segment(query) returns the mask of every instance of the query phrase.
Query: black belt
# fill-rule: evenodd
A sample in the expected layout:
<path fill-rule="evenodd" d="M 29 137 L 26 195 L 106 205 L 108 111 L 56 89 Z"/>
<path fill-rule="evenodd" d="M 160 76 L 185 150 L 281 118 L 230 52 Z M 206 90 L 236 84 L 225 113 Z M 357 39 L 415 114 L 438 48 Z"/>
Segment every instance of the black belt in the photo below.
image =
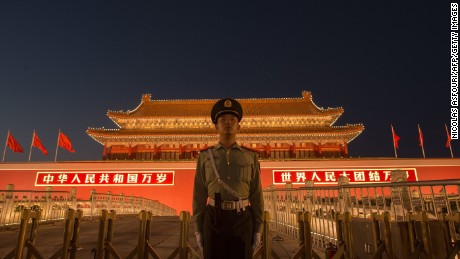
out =
<path fill-rule="evenodd" d="M 248 205 L 249 207 L 249 200 L 247 199 L 245 199 L 240 202 L 241 201 L 222 201 L 221 204 L 221 209 L 226 210 L 238 210 L 246 208 Z M 210 198 L 208 204 L 212 206 L 216 206 L 215 201 L 214 199 Z"/>

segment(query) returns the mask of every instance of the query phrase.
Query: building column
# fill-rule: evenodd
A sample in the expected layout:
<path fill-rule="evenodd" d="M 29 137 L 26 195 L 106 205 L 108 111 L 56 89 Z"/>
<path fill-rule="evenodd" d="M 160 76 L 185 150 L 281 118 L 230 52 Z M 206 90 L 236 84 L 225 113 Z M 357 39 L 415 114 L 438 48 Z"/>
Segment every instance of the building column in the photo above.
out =
<path fill-rule="evenodd" d="M 160 159 L 161 157 L 161 146 L 159 146 L 155 145 L 155 159 Z"/>
<path fill-rule="evenodd" d="M 290 152 L 290 158 L 296 158 L 296 147 L 294 142 L 291 146 L 290 144 L 289 152 L 290 150 L 289 154 Z"/>
<path fill-rule="evenodd" d="M 265 148 L 265 150 L 266 158 L 270 158 L 271 154 L 271 147 L 269 143 L 268 142 Z"/>
<path fill-rule="evenodd" d="M 182 159 L 184 156 L 183 152 L 184 154 L 184 152 L 182 144 L 179 144 L 178 155 L 178 159 Z"/>
<path fill-rule="evenodd" d="M 344 157 L 349 157 L 348 150 L 348 146 L 346 142 L 343 144 L 343 147 Z"/>
<path fill-rule="evenodd" d="M 323 157 L 322 150 L 322 145 L 320 142 L 317 147 L 318 149 L 318 157 L 321 158 Z"/>
<path fill-rule="evenodd" d="M 131 157 L 131 156 L 133 152 L 131 144 L 128 146 L 128 149 L 127 160 L 132 158 Z"/>

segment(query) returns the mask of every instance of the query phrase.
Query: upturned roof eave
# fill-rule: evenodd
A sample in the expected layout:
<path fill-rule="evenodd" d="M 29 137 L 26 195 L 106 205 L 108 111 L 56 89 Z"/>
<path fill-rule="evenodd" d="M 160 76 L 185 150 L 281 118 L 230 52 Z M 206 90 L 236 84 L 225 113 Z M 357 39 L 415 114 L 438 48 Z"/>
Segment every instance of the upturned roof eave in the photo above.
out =
<path fill-rule="evenodd" d="M 121 119 L 141 119 L 164 118 L 208 118 L 209 116 L 208 114 L 204 115 L 192 115 L 188 116 L 174 115 L 175 116 L 169 115 L 158 114 L 152 115 L 137 115 L 115 112 L 108 112 L 107 115 L 110 119 L 114 120 Z M 318 117 L 337 116 L 341 116 L 344 111 L 342 108 L 333 108 L 317 114 L 307 113 L 295 114 L 285 113 L 273 114 L 275 113 L 267 114 L 261 114 L 255 115 L 249 114 L 245 114 L 244 118 L 251 117 L 258 117 L 264 116 L 283 117 L 287 116 L 294 117 L 299 117 L 303 116 L 307 117 L 311 116 L 312 117 Z"/>
<path fill-rule="evenodd" d="M 180 104 L 187 103 L 201 106 L 204 105 L 211 105 L 218 99 L 196 99 L 174 100 L 151 100 L 151 94 L 144 94 L 139 105 L 135 109 L 128 111 L 108 111 L 107 116 L 113 120 L 117 118 L 144 118 L 159 117 L 163 118 L 172 117 L 180 117 L 180 115 L 165 115 L 160 113 L 152 115 L 139 115 L 138 112 L 149 108 L 147 106 L 162 104 Z M 306 102 L 315 111 L 312 113 L 305 112 L 305 113 L 298 114 L 280 113 L 273 116 L 320 116 L 341 115 L 344 111 L 342 107 L 324 109 L 316 105 L 313 101 L 311 93 L 303 90 L 302 97 L 290 98 L 235 98 L 241 102 L 243 106 L 251 104 L 244 104 L 247 102 L 264 102 L 266 103 L 275 102 L 279 103 L 291 101 L 293 103 Z M 261 113 L 263 114 L 249 114 L 246 116 L 269 116 L 272 114 Z M 194 116 L 183 116 L 186 117 L 194 117 L 209 116 L 207 112 L 202 113 L 204 114 L 198 114 Z"/>
<path fill-rule="evenodd" d="M 328 137 L 331 137 L 342 138 L 347 144 L 354 140 L 354 139 L 362 133 L 361 131 L 355 131 L 357 132 L 352 132 L 339 134 L 335 134 L 331 136 Z M 195 134 L 189 134 L 188 136 L 186 135 L 182 136 L 174 135 L 163 135 L 145 136 L 142 138 L 147 138 L 164 137 L 170 139 L 170 138 L 179 140 L 185 137 L 197 137 L 195 136 L 199 134 L 193 135 Z M 99 143 L 103 145 L 107 142 L 113 141 L 116 139 L 105 136 L 99 136 L 88 134 Z M 311 138 L 318 137 L 318 135 L 322 135 L 319 133 L 317 134 L 285 134 L 286 136 L 283 137 L 287 137 L 292 137 L 305 138 L 309 137 Z M 216 134 L 208 134 L 204 133 L 199 135 L 200 136 L 204 136 L 211 137 L 215 135 Z M 262 136 L 267 135 L 267 137 L 274 134 L 259 134 L 259 136 Z M 279 135 L 276 137 L 282 137 L 284 136 L 283 135 Z M 245 136 L 241 135 L 240 138 Z M 137 138 L 141 138 L 138 135 Z"/>
<path fill-rule="evenodd" d="M 215 135 L 215 131 L 212 129 L 200 129 L 200 131 L 195 129 L 195 132 L 190 132 L 190 130 L 185 129 L 181 131 L 161 131 L 147 130 L 141 131 L 139 130 L 135 131 L 127 130 L 93 129 L 87 130 L 87 134 L 93 138 L 100 137 L 112 138 L 119 137 L 117 138 L 143 137 L 168 136 L 178 136 L 176 137 L 187 136 Z M 257 133 L 241 131 L 240 135 L 292 135 L 307 136 L 322 135 L 326 134 L 332 136 L 346 135 L 353 134 L 358 134 L 354 138 L 361 133 L 365 128 L 361 125 L 350 125 L 337 128 L 332 128 L 331 130 L 313 131 L 304 131 L 294 132 L 284 131 L 281 129 L 278 131 L 275 130 L 270 132 L 266 132 L 262 131 Z"/>

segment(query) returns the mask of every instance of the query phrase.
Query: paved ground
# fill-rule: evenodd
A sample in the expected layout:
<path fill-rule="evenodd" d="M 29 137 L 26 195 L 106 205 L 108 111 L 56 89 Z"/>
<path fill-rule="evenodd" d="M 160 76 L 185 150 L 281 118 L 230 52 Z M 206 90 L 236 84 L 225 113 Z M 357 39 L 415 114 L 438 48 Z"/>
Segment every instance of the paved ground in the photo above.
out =
<path fill-rule="evenodd" d="M 152 234 L 150 239 L 150 243 L 161 258 L 166 258 L 179 246 L 180 222 L 178 217 L 154 217 L 152 224 Z M 117 216 L 114 226 L 114 234 L 113 245 L 118 253 L 124 258 L 137 246 L 138 235 L 139 231 L 139 222 L 136 216 Z M 57 223 L 40 225 L 38 229 L 38 234 L 36 240 L 36 246 L 39 251 L 45 258 L 49 258 L 59 249 L 62 244 L 64 229 L 64 222 L 55 222 Z M 77 254 L 77 258 L 91 258 L 91 250 L 97 246 L 97 238 L 99 222 L 96 220 L 84 220 L 81 225 L 78 246 L 82 248 Z M 18 235 L 18 227 L 11 227 L 7 229 L 0 229 L 0 258 L 4 258 L 9 252 L 15 248 Z M 289 258 L 294 254 L 298 247 L 298 242 L 287 237 L 282 240 L 273 240 L 271 244 L 272 248 L 281 259 Z M 193 233 L 193 224 L 190 224 L 189 239 L 191 246 L 197 249 Z M 318 251 L 316 252 L 322 256 L 324 252 Z"/>

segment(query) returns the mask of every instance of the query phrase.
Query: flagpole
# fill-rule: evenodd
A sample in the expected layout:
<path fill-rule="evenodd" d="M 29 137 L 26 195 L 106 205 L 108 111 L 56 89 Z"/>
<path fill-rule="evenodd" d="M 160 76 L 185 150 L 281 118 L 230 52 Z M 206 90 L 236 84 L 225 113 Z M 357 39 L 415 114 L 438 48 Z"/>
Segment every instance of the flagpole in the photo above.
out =
<path fill-rule="evenodd" d="M 394 135 L 395 135 L 394 130 L 392 125 L 391 123 L 392 134 L 393 144 L 394 148 L 395 158 L 398 158 L 395 144 Z"/>
<path fill-rule="evenodd" d="M 31 157 L 32 149 L 34 141 L 35 132 L 35 128 L 34 130 L 31 143 L 30 148 L 29 156 L 28 161 L 29 163 L 31 159 Z"/>
<path fill-rule="evenodd" d="M 446 124 L 445 125 L 447 135 L 448 133 L 449 140 L 448 138 L 449 143 L 449 147 L 451 155 L 451 158 L 454 158 L 452 148 L 450 141 L 450 137 L 448 129 Z"/>
<path fill-rule="evenodd" d="M 8 143 L 8 139 L 10 132 L 10 130 L 8 130 L 7 137 L 5 143 L 3 155 L 2 162 L 3 163 L 5 158 L 7 143 Z"/>
<path fill-rule="evenodd" d="M 57 160 L 58 148 L 59 142 L 60 130 L 59 128 L 58 134 L 56 147 L 55 156 L 55 163 Z"/>
<path fill-rule="evenodd" d="M 425 155 L 424 147 L 422 143 L 422 150 L 423 158 L 426 158 Z"/>
<path fill-rule="evenodd" d="M 423 138 L 419 124 L 416 125 L 418 125 L 419 137 L 420 145 L 422 149 L 423 158 L 427 158 L 425 157 L 424 144 Z"/>

